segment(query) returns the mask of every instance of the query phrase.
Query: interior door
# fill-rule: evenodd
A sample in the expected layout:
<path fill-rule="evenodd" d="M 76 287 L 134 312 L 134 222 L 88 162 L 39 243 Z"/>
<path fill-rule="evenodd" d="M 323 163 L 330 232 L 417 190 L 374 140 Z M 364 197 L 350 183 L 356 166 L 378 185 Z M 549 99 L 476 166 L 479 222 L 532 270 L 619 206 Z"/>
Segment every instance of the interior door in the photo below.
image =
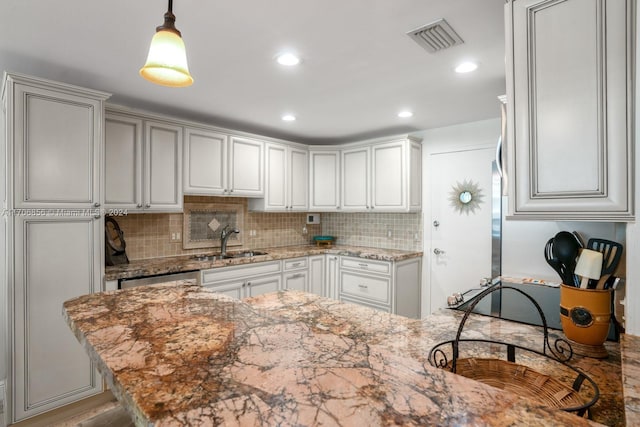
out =
<path fill-rule="evenodd" d="M 481 278 L 491 276 L 491 214 L 492 162 L 494 158 L 495 150 L 490 148 L 431 154 L 431 215 L 424 227 L 431 227 L 431 239 L 426 256 L 430 256 L 429 305 L 432 312 L 446 305 L 447 296 L 478 286 Z M 469 196 L 462 195 L 462 200 L 471 199 L 466 205 L 460 199 L 460 194 L 469 191 Z"/>

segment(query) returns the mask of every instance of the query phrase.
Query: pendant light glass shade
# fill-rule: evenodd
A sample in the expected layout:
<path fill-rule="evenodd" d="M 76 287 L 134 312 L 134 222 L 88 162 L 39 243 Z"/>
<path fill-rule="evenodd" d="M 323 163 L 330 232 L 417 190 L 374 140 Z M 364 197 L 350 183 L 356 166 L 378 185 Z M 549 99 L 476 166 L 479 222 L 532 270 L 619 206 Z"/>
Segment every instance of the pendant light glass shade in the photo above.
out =
<path fill-rule="evenodd" d="M 140 71 L 140 75 L 147 80 L 156 84 L 172 87 L 182 87 L 189 86 L 193 83 L 193 79 L 190 74 L 188 69 L 185 46 L 180 33 L 174 26 L 175 18 L 172 12 L 172 1 L 169 0 L 169 10 L 164 16 L 165 23 L 161 26 L 157 27 L 156 32 L 152 39 L 146 63 Z"/>

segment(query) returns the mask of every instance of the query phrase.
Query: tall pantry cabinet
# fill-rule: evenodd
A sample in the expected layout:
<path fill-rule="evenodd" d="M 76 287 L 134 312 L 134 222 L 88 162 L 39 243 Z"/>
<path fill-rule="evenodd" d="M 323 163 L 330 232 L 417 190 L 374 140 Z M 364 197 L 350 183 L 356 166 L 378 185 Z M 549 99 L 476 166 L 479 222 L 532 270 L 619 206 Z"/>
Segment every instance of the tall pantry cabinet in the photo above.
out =
<path fill-rule="evenodd" d="M 103 224 L 101 201 L 101 155 L 103 135 L 103 104 L 109 95 L 104 93 L 17 74 L 5 74 L 2 88 L 3 116 L 5 127 L 2 149 L 5 159 L 3 178 L 5 194 L 3 224 L 5 232 L 3 243 L 7 255 L 2 280 L 2 291 L 6 296 L 7 327 L 6 331 L 8 348 L 2 350 L 8 357 L 8 369 L 6 373 L 9 423 L 16 422 L 101 392 L 102 380 L 64 320 L 62 314 L 62 303 L 70 298 L 100 290 L 103 252 Z"/>

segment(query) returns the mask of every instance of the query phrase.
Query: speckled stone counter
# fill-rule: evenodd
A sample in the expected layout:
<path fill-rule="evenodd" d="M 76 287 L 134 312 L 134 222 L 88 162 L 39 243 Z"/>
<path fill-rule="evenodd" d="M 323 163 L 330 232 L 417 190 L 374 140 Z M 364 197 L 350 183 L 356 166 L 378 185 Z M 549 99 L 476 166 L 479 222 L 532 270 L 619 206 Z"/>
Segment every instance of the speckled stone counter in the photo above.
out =
<path fill-rule="evenodd" d="M 69 325 L 97 365 L 115 395 L 129 411 L 137 425 L 173 426 L 228 425 L 330 425 L 353 426 L 400 425 L 478 426 L 487 425 L 583 426 L 595 423 L 562 411 L 549 409 L 537 403 L 430 366 L 427 361 L 428 351 L 437 343 L 454 337 L 462 313 L 448 309 L 422 320 L 414 320 L 301 292 L 285 291 L 237 301 L 200 287 L 177 282 L 83 296 L 66 302 L 63 307 Z M 606 343 L 612 356 L 606 361 L 577 357 L 574 361 L 600 385 L 602 398 L 593 408 L 593 419 L 607 425 L 625 425 L 619 350 L 616 343 Z M 472 314 L 467 332 L 475 337 L 505 338 L 523 345 L 538 345 L 542 340 L 539 328 Z"/>
<path fill-rule="evenodd" d="M 624 335 L 621 338 L 622 366 L 623 381 L 626 418 L 626 426 L 640 426 L 640 337 Z"/>
<path fill-rule="evenodd" d="M 132 261 L 128 264 L 105 267 L 105 280 L 113 280 L 148 276 L 197 270 L 236 265 L 299 257 L 312 255 L 331 254 L 358 257 L 368 259 L 390 261 L 399 261 L 422 256 L 422 252 L 350 246 L 336 246 L 329 248 L 307 245 L 302 246 L 291 246 L 259 249 L 268 254 L 251 257 L 208 260 L 200 259 L 205 255 L 217 255 L 217 253 L 157 258 Z M 229 251 L 232 255 L 235 251 Z"/>

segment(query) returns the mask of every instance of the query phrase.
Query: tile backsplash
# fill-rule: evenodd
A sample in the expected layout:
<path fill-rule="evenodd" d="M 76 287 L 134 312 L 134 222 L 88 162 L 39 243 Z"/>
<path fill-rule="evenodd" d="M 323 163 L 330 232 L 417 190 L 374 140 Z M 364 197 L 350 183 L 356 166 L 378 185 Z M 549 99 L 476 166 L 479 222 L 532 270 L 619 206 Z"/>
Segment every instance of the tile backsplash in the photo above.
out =
<path fill-rule="evenodd" d="M 390 249 L 422 251 L 422 212 L 416 213 L 321 213 L 321 221 L 323 234 L 337 236 L 336 244 L 361 246 Z"/>
<path fill-rule="evenodd" d="M 321 234 L 337 236 L 337 244 L 375 247 L 379 248 L 413 250 L 422 250 L 422 213 L 402 214 L 358 213 L 320 213 L 321 224 L 306 224 L 306 213 L 268 213 L 248 211 L 247 199 L 243 198 L 193 196 L 185 196 L 184 203 L 237 204 L 242 206 L 244 217 L 244 224 L 238 227 L 243 234 L 243 249 L 254 249 L 307 244 L 312 243 L 312 236 Z M 209 248 L 183 249 L 183 213 L 144 213 L 114 217 L 124 233 L 127 257 L 132 260 L 181 255 L 208 253 L 219 250 L 219 246 Z M 228 250 L 241 249 L 235 245 Z"/>
<path fill-rule="evenodd" d="M 228 250 L 251 249 L 308 244 L 312 242 L 312 237 L 322 233 L 321 229 L 322 225 L 306 225 L 306 213 L 271 213 L 249 212 L 246 198 L 190 196 L 185 196 L 184 203 L 233 204 L 242 205 L 244 221 L 239 227 L 243 237 L 243 243 L 242 247 L 230 246 Z M 208 248 L 190 249 L 183 249 L 183 213 L 145 213 L 114 217 L 124 233 L 127 257 L 131 260 L 146 259 L 150 258 L 215 252 L 219 250 L 219 245 Z M 179 233 L 180 238 L 177 242 L 171 240 L 172 235 Z"/>

